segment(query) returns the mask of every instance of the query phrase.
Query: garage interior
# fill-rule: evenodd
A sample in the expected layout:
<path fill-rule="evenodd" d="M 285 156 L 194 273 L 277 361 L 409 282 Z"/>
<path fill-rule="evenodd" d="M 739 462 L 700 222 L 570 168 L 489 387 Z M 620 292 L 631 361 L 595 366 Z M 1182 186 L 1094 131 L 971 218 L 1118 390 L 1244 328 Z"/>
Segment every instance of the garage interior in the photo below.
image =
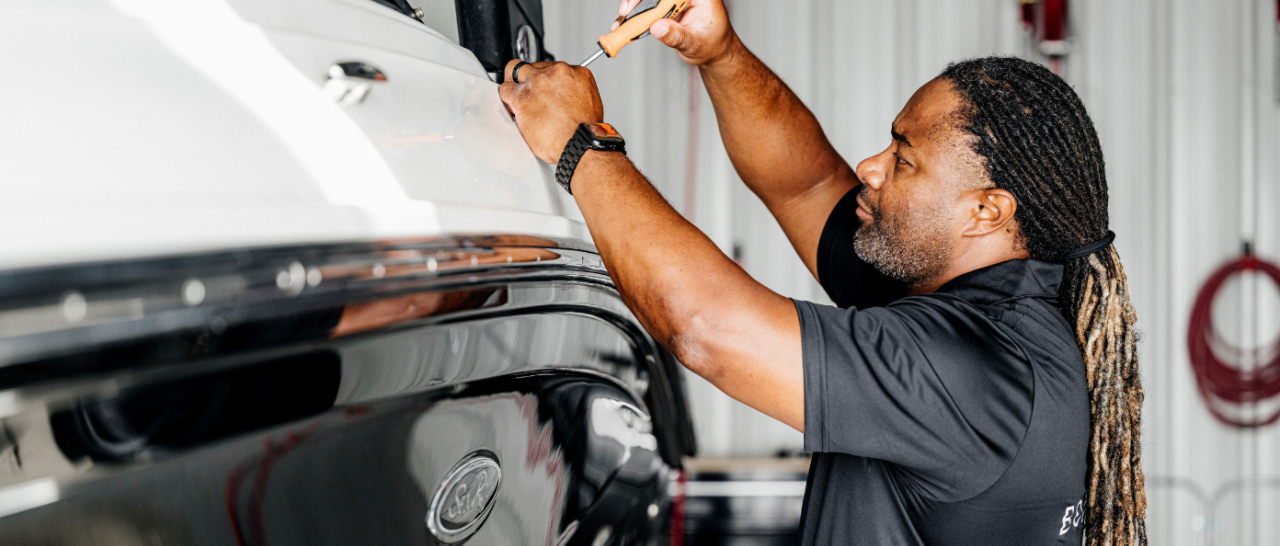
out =
<path fill-rule="evenodd" d="M 1204 298 L 1224 347 L 1245 347 L 1230 364 L 1244 371 L 1274 365 L 1280 327 L 1280 292 L 1267 275 L 1248 270 L 1226 277 L 1217 291 L 1202 290 L 1214 271 L 1243 257 L 1246 243 L 1262 261 L 1280 258 L 1280 4 L 1273 0 L 1020 2 L 1016 0 L 798 0 L 791 2 L 726 1 L 736 29 L 746 43 L 812 108 L 837 149 L 852 163 L 882 150 L 888 139 L 885 129 L 911 93 L 953 61 L 989 54 L 1021 55 L 1056 67 L 1082 97 L 1101 133 L 1111 187 L 1111 216 L 1139 315 L 1145 388 L 1144 457 L 1149 506 L 1146 517 L 1152 545 L 1275 544 L 1280 527 L 1280 435 L 1275 424 L 1261 425 L 1280 408 L 1280 397 L 1260 397 L 1251 402 L 1229 403 L 1201 391 L 1188 347 L 1195 303 Z M 653 39 L 592 65 L 606 106 L 606 119 L 628 138 L 630 156 L 672 203 L 756 278 L 785 296 L 814 301 L 826 300 L 763 205 L 739 182 L 719 141 L 715 118 L 695 72 Z M 689 491 L 739 508 L 734 526 L 720 525 L 724 533 L 759 531 L 799 514 L 801 488 L 788 485 L 804 478 L 801 434 L 722 395 L 702 379 L 687 375 L 701 457 L 691 466 L 713 480 L 756 477 L 758 486 L 693 485 Z M 617 10 L 614 1 L 546 0 L 547 49 L 564 60 L 585 58 Z M 1065 16 L 1061 40 L 1046 39 L 1044 10 L 1060 9 Z M 768 543 L 742 535 L 740 544 Z M 1227 414 L 1216 419 L 1207 403 Z"/>
<path fill-rule="evenodd" d="M 617 0 L 119 0 L 0 2 L 0 39 L 17 58 L 0 93 L 0 513 L 0 544 L 337 544 L 671 544 L 756 546 L 797 544 L 810 458 L 801 433 L 726 396 L 654 342 L 624 301 L 553 167 L 538 162 L 498 96 L 499 67 L 510 58 L 585 60 L 617 16 Z M 956 61 L 988 55 L 1014 55 L 1047 65 L 1075 88 L 1095 122 L 1106 158 L 1112 223 L 1137 312 L 1145 403 L 1142 442 L 1149 544 L 1179 546 L 1280 545 L 1280 265 L 1280 0 L 724 0 L 739 37 L 811 108 L 834 146 L 851 165 L 886 148 L 891 122 L 913 92 Z M 626 153 L 671 204 L 755 279 L 787 298 L 832 304 L 769 212 L 734 173 L 699 73 L 657 40 L 645 39 L 591 65 L 610 122 L 627 141 Z M 467 14 L 498 22 L 513 5 L 520 17 L 472 34 L 498 44 L 488 51 L 462 38 Z"/>

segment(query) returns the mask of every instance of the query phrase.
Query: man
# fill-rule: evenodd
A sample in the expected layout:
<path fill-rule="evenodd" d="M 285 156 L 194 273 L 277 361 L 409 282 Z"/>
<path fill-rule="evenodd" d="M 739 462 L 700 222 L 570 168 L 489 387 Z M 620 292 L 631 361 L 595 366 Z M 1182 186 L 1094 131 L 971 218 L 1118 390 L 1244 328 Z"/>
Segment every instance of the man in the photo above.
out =
<path fill-rule="evenodd" d="M 650 32 L 701 70 L 729 156 L 742 179 L 775 216 L 809 269 L 844 309 L 790 301 L 753 280 L 669 206 L 620 151 L 613 134 L 600 124 L 603 110 L 590 70 L 558 63 L 511 63 L 501 94 L 534 153 L 557 166 L 558 179 L 574 195 L 619 291 L 651 334 L 690 368 L 736 399 L 805 433 L 805 449 L 813 453 L 802 526 L 805 544 L 1080 544 L 1145 544 L 1138 427 L 1142 397 L 1137 375 L 1134 321 L 1124 274 L 1107 229 L 1107 188 L 1098 137 L 1078 97 L 1063 81 L 1036 64 L 996 57 L 958 63 L 918 90 L 892 124 L 889 148 L 851 169 L 829 144 L 812 113 L 737 39 L 720 0 L 693 0 L 681 22 L 658 21 Z"/>

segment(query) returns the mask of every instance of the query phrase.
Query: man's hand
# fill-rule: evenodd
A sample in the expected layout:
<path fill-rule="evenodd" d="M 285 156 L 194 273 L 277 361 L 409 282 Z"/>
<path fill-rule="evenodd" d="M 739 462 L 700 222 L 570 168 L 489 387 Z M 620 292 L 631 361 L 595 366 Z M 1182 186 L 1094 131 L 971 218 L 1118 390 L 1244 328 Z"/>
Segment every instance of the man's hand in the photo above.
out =
<path fill-rule="evenodd" d="M 817 120 L 787 85 L 747 49 L 732 27 L 723 0 L 689 0 L 690 4 L 678 22 L 662 18 L 651 25 L 650 34 L 678 52 L 687 63 L 699 66 L 702 79 L 715 110 L 721 137 L 733 165 L 742 180 L 761 200 L 776 218 L 809 271 L 818 279 L 817 257 L 819 240 L 826 221 L 838 201 L 858 183 L 855 172 L 839 155 L 824 134 Z M 641 0 L 624 0 L 618 9 L 625 17 Z"/>
<path fill-rule="evenodd" d="M 689 6 L 682 15 L 679 22 L 668 19 L 660 19 L 651 26 L 650 33 L 665 44 L 676 50 L 685 62 L 695 65 L 703 65 L 723 58 L 732 51 L 736 38 L 722 0 L 690 0 Z M 620 14 L 624 19 L 642 0 L 624 0 L 619 7 Z M 620 23 L 615 23 L 613 29 L 617 28 Z"/>
<path fill-rule="evenodd" d="M 514 116 L 516 123 L 530 148 L 540 159 L 552 164 L 557 164 L 565 147 L 581 123 L 599 123 L 603 121 L 603 107 L 595 80 L 589 69 L 560 62 L 541 62 L 522 66 L 517 79 L 510 73 L 520 61 L 512 60 L 507 64 L 505 81 L 499 89 L 501 99 Z"/>

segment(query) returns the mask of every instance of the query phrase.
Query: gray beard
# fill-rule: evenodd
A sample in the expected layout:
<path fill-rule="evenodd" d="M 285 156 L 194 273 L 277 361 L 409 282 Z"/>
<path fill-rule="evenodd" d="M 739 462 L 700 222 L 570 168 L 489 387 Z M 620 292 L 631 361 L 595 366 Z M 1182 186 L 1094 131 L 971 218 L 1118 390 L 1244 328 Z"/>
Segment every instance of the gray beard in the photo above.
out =
<path fill-rule="evenodd" d="M 948 232 L 950 219 L 943 209 L 927 211 L 913 217 L 886 222 L 878 208 L 870 208 L 873 220 L 862 225 L 854 239 L 854 248 L 858 256 L 884 274 L 912 286 L 934 277 L 943 272 L 948 264 L 953 246 Z"/>

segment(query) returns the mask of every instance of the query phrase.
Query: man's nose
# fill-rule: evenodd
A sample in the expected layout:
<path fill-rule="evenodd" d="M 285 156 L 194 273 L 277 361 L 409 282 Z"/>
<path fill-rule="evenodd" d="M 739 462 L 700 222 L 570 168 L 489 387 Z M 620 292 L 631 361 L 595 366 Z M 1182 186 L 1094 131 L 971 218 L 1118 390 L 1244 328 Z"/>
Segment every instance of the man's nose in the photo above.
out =
<path fill-rule="evenodd" d="M 873 190 L 879 190 L 886 181 L 893 164 L 892 158 L 892 154 L 888 149 L 880 154 L 868 158 L 859 163 L 856 169 L 856 173 L 859 179 Z"/>

